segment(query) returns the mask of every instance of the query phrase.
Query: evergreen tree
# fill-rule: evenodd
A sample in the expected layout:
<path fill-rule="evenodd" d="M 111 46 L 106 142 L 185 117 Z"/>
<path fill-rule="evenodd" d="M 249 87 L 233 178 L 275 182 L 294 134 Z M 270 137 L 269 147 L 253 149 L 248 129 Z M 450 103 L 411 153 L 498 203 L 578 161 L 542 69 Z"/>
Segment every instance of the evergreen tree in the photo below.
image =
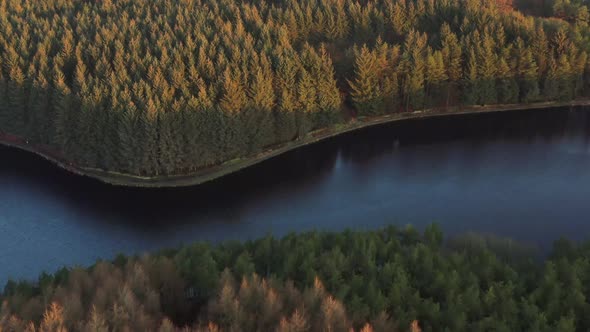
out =
<path fill-rule="evenodd" d="M 286 59 L 281 59 L 278 70 L 276 79 L 277 93 L 277 108 L 275 111 L 275 134 L 279 142 L 285 142 L 295 139 L 297 135 L 297 122 L 296 115 L 298 103 L 297 102 L 296 79 L 297 71 L 293 63 Z"/>
<path fill-rule="evenodd" d="M 518 55 L 517 62 L 518 60 L 518 65 L 517 70 L 521 78 L 521 102 L 534 102 L 540 100 L 540 93 L 538 81 L 538 68 L 532 54 L 531 50 L 523 46 L 521 41 L 518 45 L 517 49 Z"/>
<path fill-rule="evenodd" d="M 365 44 L 360 50 L 355 49 L 355 77 L 354 81 L 348 81 L 351 88 L 351 97 L 356 108 L 360 115 L 374 115 L 383 113 L 383 97 L 379 87 L 377 61 L 375 54 L 369 50 Z"/>
<path fill-rule="evenodd" d="M 498 68 L 497 72 L 499 81 L 497 85 L 498 87 L 498 99 L 500 103 L 507 104 L 511 104 L 518 103 L 519 99 L 519 87 L 512 70 L 509 66 L 505 58 L 501 57 L 498 64 Z"/>
<path fill-rule="evenodd" d="M 332 61 L 323 44 L 320 48 L 320 55 L 319 59 L 320 63 L 320 69 L 318 73 L 317 100 L 318 102 L 319 112 L 316 117 L 316 127 L 325 127 L 333 124 L 337 122 L 339 117 L 338 113 L 341 107 L 341 98 L 335 77 Z"/>
<path fill-rule="evenodd" d="M 408 35 L 404 44 L 405 48 L 404 62 L 405 70 L 407 71 L 404 84 L 404 91 L 406 95 L 406 108 L 419 109 L 424 106 L 425 89 L 425 62 L 424 55 L 427 38 L 425 34 L 421 34 L 412 29 Z"/>
<path fill-rule="evenodd" d="M 452 33 L 450 26 L 446 23 L 444 23 L 441 28 L 442 49 L 441 50 L 445 67 L 449 81 L 449 88 L 447 92 L 446 105 L 447 107 L 451 101 L 451 96 L 456 93 L 455 89 L 463 76 L 463 72 L 461 56 L 462 52 L 459 42 L 456 35 Z"/>
<path fill-rule="evenodd" d="M 574 95 L 574 83 L 572 79 L 572 69 L 568 59 L 566 55 L 562 54 L 557 60 L 557 68 L 556 75 L 558 79 L 558 92 L 559 100 L 563 101 L 572 99 Z"/>
<path fill-rule="evenodd" d="M 559 100 L 559 82 L 557 65 L 554 59 L 550 58 L 548 66 L 548 71 L 544 81 L 543 88 L 543 97 L 547 100 Z"/>
<path fill-rule="evenodd" d="M 297 119 L 298 137 L 304 137 L 312 128 L 312 119 L 313 113 L 317 111 L 317 102 L 316 95 L 312 78 L 306 70 L 300 69 L 297 87 L 297 95 L 299 103 L 299 106 L 297 114 Z"/>
<path fill-rule="evenodd" d="M 448 78 L 444 67 L 443 54 L 439 51 L 435 51 L 433 54 L 429 54 L 426 61 L 426 78 L 428 85 L 427 94 L 430 106 L 438 106 L 441 101 L 445 100 L 446 95 L 445 90 L 445 82 Z"/>
<path fill-rule="evenodd" d="M 25 78 L 24 74 L 18 65 L 14 65 L 10 70 L 8 83 L 7 104 L 10 116 L 8 118 L 8 131 L 20 135 L 26 135 L 26 111 L 27 113 L 26 105 L 28 101 L 25 92 Z"/>
<path fill-rule="evenodd" d="M 59 68 L 54 68 L 54 81 L 53 85 L 55 89 L 54 95 L 56 99 L 55 116 L 54 122 L 56 134 L 53 141 L 63 150 L 67 152 L 69 150 L 70 138 L 69 136 L 70 114 L 72 106 L 72 98 L 70 94 L 70 91 L 65 82 L 65 77 Z"/>
<path fill-rule="evenodd" d="M 476 59 L 475 51 L 472 49 L 469 54 L 467 68 L 466 76 L 464 80 L 463 90 L 464 104 L 469 105 L 473 105 L 477 104 L 480 99 L 480 92 L 478 88 L 478 84 L 479 80 Z"/>
<path fill-rule="evenodd" d="M 481 104 L 493 104 L 497 102 L 497 95 L 495 83 L 496 79 L 497 63 L 497 57 L 494 48 L 495 43 L 491 35 L 486 33 L 484 35 L 481 47 L 479 48 L 478 67 L 479 96 Z"/>
<path fill-rule="evenodd" d="M 227 113 L 239 113 L 246 107 L 247 103 L 247 98 L 246 93 L 244 89 L 240 74 L 236 72 L 232 73 L 229 68 L 224 71 L 222 86 L 223 88 L 222 97 L 219 104 L 221 110 Z"/>
<path fill-rule="evenodd" d="M 263 147 L 267 146 L 276 140 L 274 136 L 273 117 L 272 110 L 275 104 L 275 99 L 272 82 L 270 75 L 263 73 L 262 69 L 259 69 L 253 79 L 249 93 L 250 105 L 244 114 L 246 130 L 249 136 L 249 141 L 248 148 L 252 151 L 256 151 Z"/>

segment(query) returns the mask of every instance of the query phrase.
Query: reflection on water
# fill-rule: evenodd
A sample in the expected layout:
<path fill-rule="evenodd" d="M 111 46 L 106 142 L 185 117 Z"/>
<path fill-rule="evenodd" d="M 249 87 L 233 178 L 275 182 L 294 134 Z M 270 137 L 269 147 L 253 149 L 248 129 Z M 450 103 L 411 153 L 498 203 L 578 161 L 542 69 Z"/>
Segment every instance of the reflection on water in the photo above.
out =
<path fill-rule="evenodd" d="M 589 118 L 583 109 L 573 111 L 565 109 L 457 116 L 400 122 L 362 130 L 296 150 L 224 178 L 197 187 L 169 189 L 139 189 L 112 187 L 90 179 L 70 175 L 39 158 L 13 149 L 0 147 L 0 283 L 9 277 L 32 278 L 43 270 L 53 271 L 61 265 L 89 264 L 99 257 L 113 257 L 117 252 L 136 253 L 199 240 L 215 241 L 254 238 L 270 233 L 281 235 L 287 232 L 315 229 L 376 228 L 391 223 L 402 225 L 412 223 L 419 227 L 436 220 L 448 234 L 469 231 L 490 232 L 545 246 L 561 234 L 578 240 L 586 237 L 590 227 L 585 221 L 590 210 L 586 202 L 590 188 Z"/>

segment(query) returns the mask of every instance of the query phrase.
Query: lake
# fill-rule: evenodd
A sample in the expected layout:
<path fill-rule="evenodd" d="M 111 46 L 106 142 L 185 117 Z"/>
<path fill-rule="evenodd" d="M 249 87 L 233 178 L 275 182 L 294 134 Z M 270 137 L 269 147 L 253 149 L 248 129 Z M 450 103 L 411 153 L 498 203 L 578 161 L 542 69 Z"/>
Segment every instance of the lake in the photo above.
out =
<path fill-rule="evenodd" d="M 251 239 L 270 234 L 280 236 L 292 231 L 359 229 L 374 229 L 391 224 L 402 226 L 413 223 L 419 229 L 432 222 L 438 222 L 447 236 L 472 231 L 509 237 L 545 249 L 561 235 L 578 241 L 590 235 L 590 118 L 585 108 L 565 109 L 505 112 L 411 120 L 367 128 L 293 151 L 223 178 L 196 187 L 168 189 L 144 189 L 113 187 L 94 180 L 69 174 L 39 157 L 14 149 L 0 147 L 0 284 L 9 278 L 36 278 L 41 271 L 53 272 L 61 266 L 89 265 L 99 258 L 112 258 L 118 253 L 141 253 L 201 240 L 215 242 L 233 239 Z"/>

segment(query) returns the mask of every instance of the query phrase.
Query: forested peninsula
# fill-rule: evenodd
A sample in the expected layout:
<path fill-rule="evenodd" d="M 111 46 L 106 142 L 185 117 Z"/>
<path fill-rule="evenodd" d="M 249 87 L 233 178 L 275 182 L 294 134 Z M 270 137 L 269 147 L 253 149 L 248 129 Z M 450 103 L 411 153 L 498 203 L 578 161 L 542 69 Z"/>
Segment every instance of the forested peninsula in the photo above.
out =
<path fill-rule="evenodd" d="M 33 332 L 100 331 L 255 331 L 299 332 L 308 331 L 361 332 L 430 331 L 518 331 L 561 332 L 588 331 L 590 327 L 590 243 L 577 244 L 564 240 L 557 240 L 550 254 L 543 262 L 535 251 L 512 240 L 468 234 L 445 240 L 439 226 L 429 225 L 422 233 L 411 227 L 401 228 L 389 227 L 376 231 L 290 234 L 282 238 L 267 237 L 249 242 L 227 242 L 216 246 L 200 243 L 148 255 L 131 257 L 119 256 L 113 261 L 101 261 L 89 268 L 62 269 L 53 275 L 42 274 L 36 283 L 9 281 L 0 297 L 0 330 Z"/>
<path fill-rule="evenodd" d="M 259 155 L 292 146 L 357 126 L 359 119 L 412 113 L 422 110 L 453 112 L 477 105 L 521 105 L 581 101 L 590 94 L 590 35 L 588 6 L 581 0 L 521 0 L 515 3 L 509 0 L 267 0 L 186 0 L 178 1 L 156 0 L 1 0 L 0 7 L 0 142 L 37 152 L 79 172 L 105 179 L 110 175 L 130 184 L 211 173 L 217 176 L 231 170 L 232 165 L 254 162 Z"/>

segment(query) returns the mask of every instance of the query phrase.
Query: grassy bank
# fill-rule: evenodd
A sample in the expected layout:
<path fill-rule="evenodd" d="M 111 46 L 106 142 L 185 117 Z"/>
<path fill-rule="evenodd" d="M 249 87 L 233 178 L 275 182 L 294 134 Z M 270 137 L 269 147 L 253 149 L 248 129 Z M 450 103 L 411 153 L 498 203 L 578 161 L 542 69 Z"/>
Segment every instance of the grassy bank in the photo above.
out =
<path fill-rule="evenodd" d="M 305 138 L 280 145 L 250 157 L 228 161 L 219 165 L 199 170 L 195 173 L 166 176 L 146 177 L 106 170 L 77 166 L 73 161 L 69 161 L 58 152 L 30 144 L 25 139 L 6 135 L 0 135 L 0 144 L 21 149 L 38 155 L 48 160 L 62 168 L 72 173 L 93 178 L 112 185 L 135 187 L 178 187 L 198 185 L 238 171 L 289 151 L 349 132 L 372 126 L 393 122 L 413 119 L 433 117 L 521 110 L 534 110 L 554 108 L 590 106 L 590 100 L 585 99 L 568 102 L 551 102 L 523 104 L 458 107 L 452 107 L 444 110 L 436 109 L 391 114 L 366 118 L 358 118 L 332 128 L 322 129 L 309 133 Z"/>

